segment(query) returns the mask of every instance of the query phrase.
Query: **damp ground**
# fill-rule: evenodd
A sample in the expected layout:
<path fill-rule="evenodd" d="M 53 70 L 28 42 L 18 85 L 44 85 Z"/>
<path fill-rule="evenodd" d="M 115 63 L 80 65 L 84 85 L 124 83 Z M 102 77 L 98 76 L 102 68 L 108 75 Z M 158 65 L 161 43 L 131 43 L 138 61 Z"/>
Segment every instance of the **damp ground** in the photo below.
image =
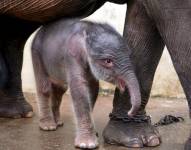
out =
<path fill-rule="evenodd" d="M 64 122 L 64 126 L 57 129 L 59 130 L 49 132 L 41 131 L 38 126 L 38 117 L 37 106 L 34 94 L 29 94 L 29 92 L 26 96 L 27 100 L 33 105 L 34 111 L 34 117 L 25 119 L 0 119 L 0 150 L 75 150 L 73 145 L 75 133 L 75 127 L 74 114 L 72 108 L 70 97 L 68 95 L 64 95 L 61 110 L 61 115 Z M 153 122 L 156 122 L 162 117 L 169 114 L 176 116 L 181 116 L 185 118 L 184 122 L 172 124 L 167 126 L 158 127 L 160 133 L 162 137 L 162 144 L 155 148 L 145 148 L 141 150 L 151 150 L 149 149 L 158 150 L 184 150 L 184 144 L 189 135 L 191 124 L 188 113 L 188 108 L 187 103 L 185 99 L 180 99 L 170 98 L 172 99 L 164 98 L 151 98 L 147 107 L 147 111 L 149 115 L 151 115 Z M 94 110 L 93 117 L 95 121 L 96 128 L 99 134 L 99 140 L 100 146 L 97 150 L 130 150 L 132 149 L 119 146 L 104 144 L 103 139 L 101 135 L 103 130 L 107 123 L 109 118 L 108 115 L 112 109 L 112 96 L 99 96 Z"/>

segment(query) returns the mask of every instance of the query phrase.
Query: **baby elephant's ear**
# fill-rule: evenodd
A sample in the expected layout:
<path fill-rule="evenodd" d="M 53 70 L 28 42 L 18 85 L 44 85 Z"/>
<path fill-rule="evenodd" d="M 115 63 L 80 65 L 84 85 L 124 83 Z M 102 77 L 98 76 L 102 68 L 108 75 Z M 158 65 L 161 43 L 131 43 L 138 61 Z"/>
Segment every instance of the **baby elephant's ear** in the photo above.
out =
<path fill-rule="evenodd" d="M 86 43 L 86 39 L 85 38 L 87 37 L 86 32 L 84 35 L 84 33 L 82 34 L 78 33 L 73 35 L 72 35 L 68 41 L 67 43 L 68 51 L 68 52 L 71 56 L 79 58 L 82 54 L 83 55 L 87 53 Z"/>

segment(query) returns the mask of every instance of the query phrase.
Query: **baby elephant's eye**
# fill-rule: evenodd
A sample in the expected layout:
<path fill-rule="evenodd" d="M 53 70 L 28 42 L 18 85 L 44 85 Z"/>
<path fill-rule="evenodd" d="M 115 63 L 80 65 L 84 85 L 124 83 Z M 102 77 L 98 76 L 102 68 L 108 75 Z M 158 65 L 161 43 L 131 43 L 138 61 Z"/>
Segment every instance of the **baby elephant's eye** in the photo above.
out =
<path fill-rule="evenodd" d="M 105 59 L 104 62 L 106 67 L 112 67 L 113 65 L 113 61 L 110 59 Z"/>
<path fill-rule="evenodd" d="M 112 63 L 112 60 L 111 59 L 107 59 L 106 58 L 105 63 L 110 64 L 108 63 Z"/>

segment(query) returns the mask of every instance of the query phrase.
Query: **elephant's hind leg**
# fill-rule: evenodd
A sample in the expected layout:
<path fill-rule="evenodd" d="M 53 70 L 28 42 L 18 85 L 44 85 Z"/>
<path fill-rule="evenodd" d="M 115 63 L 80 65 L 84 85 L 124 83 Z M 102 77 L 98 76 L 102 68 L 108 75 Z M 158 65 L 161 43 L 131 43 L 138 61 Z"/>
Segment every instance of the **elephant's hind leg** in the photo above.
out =
<path fill-rule="evenodd" d="M 35 24 L 34 27 L 31 23 L 21 22 L 17 20 L 8 18 L 9 17 L 0 17 L 1 21 L 0 28 L 0 43 L 2 43 L 1 48 L 1 50 L 0 50 L 4 60 L 7 73 L 6 81 L 0 90 L 0 117 L 8 117 L 12 118 L 27 117 L 31 117 L 33 113 L 31 105 L 26 101 L 23 95 L 22 87 L 21 74 L 23 55 L 23 53 L 24 45 L 27 39 L 30 35 L 37 27 Z"/>
<path fill-rule="evenodd" d="M 6 65 L 5 60 L 2 54 L 1 43 L 0 46 L 0 89 L 4 87 L 5 87 L 6 83 L 8 79 L 8 71 Z"/>
<path fill-rule="evenodd" d="M 16 39 L 14 40 L 10 39 L 9 41 L 7 40 L 4 44 L 3 52 L 4 58 L 6 62 L 6 69 L 8 70 L 8 74 L 6 84 L 1 88 L 0 93 L 0 117 L 9 117 L 13 118 L 26 117 L 31 117 L 32 115 L 32 108 L 26 101 L 23 95 L 22 88 L 21 75 L 22 59 L 24 43 L 26 39 L 25 40 L 19 39 L 21 40 Z"/>
<path fill-rule="evenodd" d="M 190 118 L 191 116 L 191 18 L 189 12 L 188 14 L 189 9 L 180 9 L 174 10 L 169 8 L 169 11 L 161 12 L 163 19 L 158 26 L 161 34 L 164 40 L 171 57 L 174 66 L 179 78 L 184 91 L 188 102 L 190 114 Z M 185 150 L 190 150 L 191 148 L 191 135 L 187 142 L 185 148 Z M 186 1 L 182 3 L 182 5 L 186 5 L 186 7 L 191 8 L 191 6 L 187 5 L 186 2 L 188 1 Z"/>
<path fill-rule="evenodd" d="M 57 124 L 57 128 L 58 126 L 62 126 L 63 124 L 63 122 L 60 117 L 60 107 L 62 99 L 63 94 L 65 93 L 67 89 L 65 87 L 65 89 L 56 85 L 52 84 L 52 96 L 51 94 L 52 99 L 51 97 L 52 103 L 52 110 L 56 124 Z"/>
<path fill-rule="evenodd" d="M 42 61 L 41 57 L 37 49 L 32 48 L 32 60 L 33 64 L 34 72 L 36 83 L 37 94 L 38 98 L 37 99 L 39 111 L 39 125 L 40 129 L 48 131 L 55 130 L 56 130 L 57 126 L 54 116 L 53 111 L 55 109 L 52 109 L 53 103 L 52 101 L 53 95 L 55 99 L 55 92 L 53 92 L 52 85 L 52 84 L 42 62 Z M 56 110 L 58 106 L 54 106 L 55 108 Z"/>

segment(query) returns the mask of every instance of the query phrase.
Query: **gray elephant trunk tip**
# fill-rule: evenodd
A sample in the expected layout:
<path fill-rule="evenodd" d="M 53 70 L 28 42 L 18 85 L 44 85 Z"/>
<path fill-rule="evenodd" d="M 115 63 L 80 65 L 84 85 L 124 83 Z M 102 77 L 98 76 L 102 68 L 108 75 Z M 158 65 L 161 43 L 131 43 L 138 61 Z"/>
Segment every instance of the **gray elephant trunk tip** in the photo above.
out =
<path fill-rule="evenodd" d="M 141 95 L 139 94 L 135 95 L 131 95 L 133 93 L 130 93 L 131 96 L 131 105 L 132 105 L 130 110 L 128 112 L 128 116 L 131 117 L 132 117 L 137 114 L 137 113 L 141 106 Z M 139 89 L 138 91 L 137 89 L 137 93 L 140 93 Z"/>
<path fill-rule="evenodd" d="M 128 112 L 128 116 L 131 117 L 133 117 L 138 111 L 141 105 L 142 104 L 136 104 L 136 105 L 131 107 L 131 108 Z"/>

